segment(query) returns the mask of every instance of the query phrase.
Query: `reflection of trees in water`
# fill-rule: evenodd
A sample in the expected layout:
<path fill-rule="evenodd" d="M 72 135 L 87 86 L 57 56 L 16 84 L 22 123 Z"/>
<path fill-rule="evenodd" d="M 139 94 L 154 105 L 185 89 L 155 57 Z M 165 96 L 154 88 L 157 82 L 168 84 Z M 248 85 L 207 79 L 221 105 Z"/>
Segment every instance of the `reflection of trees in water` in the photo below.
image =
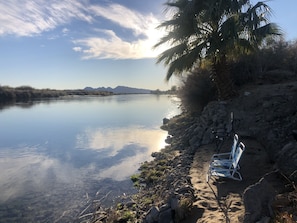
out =
<path fill-rule="evenodd" d="M 11 107 L 15 107 L 13 106 L 19 107 L 25 109 L 30 108 L 35 105 L 42 103 L 50 103 L 51 101 L 51 99 L 43 99 L 42 101 L 40 100 L 32 100 L 16 101 L 14 100 L 7 102 L 0 103 L 0 111 L 6 109 L 10 108 Z"/>
<path fill-rule="evenodd" d="M 6 86 L 0 86 L 0 109 L 5 109 L 3 108 L 9 107 L 15 104 L 20 104 L 21 108 L 26 108 L 30 107 L 35 104 L 35 102 L 39 100 L 48 101 L 66 96 L 83 96 L 87 95 L 100 96 L 107 96 L 113 94 L 109 92 L 96 91 L 76 90 L 62 90 L 40 89 L 35 89 L 29 86 L 25 86 L 14 88 Z"/>
<path fill-rule="evenodd" d="M 92 98 L 101 97 L 100 95 L 86 95 L 82 96 L 78 95 L 69 95 L 67 96 L 54 97 L 44 98 L 38 98 L 27 100 L 13 100 L 2 102 L 1 99 L 1 95 L 0 98 L 0 111 L 12 107 L 16 106 L 24 109 L 28 108 L 32 108 L 31 107 L 42 103 L 43 104 L 49 104 L 53 102 L 59 101 L 63 101 L 63 103 L 69 103 L 74 100 L 92 100 Z M 113 100 L 109 97 L 105 97 L 110 99 L 106 99 L 109 100 Z"/>

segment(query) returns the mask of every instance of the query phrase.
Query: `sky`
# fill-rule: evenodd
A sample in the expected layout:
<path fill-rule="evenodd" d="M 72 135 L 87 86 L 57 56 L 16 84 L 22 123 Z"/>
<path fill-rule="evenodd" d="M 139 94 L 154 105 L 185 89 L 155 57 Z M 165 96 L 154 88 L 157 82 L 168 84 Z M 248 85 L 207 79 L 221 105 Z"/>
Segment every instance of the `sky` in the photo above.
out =
<path fill-rule="evenodd" d="M 166 83 L 165 79 L 167 68 L 160 64 L 156 64 L 156 56 L 166 48 L 161 48 L 153 50 L 152 46 L 165 34 L 162 30 L 155 29 L 159 24 L 168 18 L 165 12 L 164 0 L 154 0 L 150 1 L 144 0 L 0 0 L 0 85 L 13 87 L 22 86 L 31 86 L 35 88 L 68 89 L 81 89 L 85 87 L 115 87 L 119 85 L 156 90 L 154 89 L 166 90 L 177 84 L 176 78 Z M 297 0 L 273 0 L 266 3 L 274 10 L 270 22 L 276 22 L 282 29 L 286 40 L 297 40 L 297 30 L 294 24 L 297 20 Z"/>

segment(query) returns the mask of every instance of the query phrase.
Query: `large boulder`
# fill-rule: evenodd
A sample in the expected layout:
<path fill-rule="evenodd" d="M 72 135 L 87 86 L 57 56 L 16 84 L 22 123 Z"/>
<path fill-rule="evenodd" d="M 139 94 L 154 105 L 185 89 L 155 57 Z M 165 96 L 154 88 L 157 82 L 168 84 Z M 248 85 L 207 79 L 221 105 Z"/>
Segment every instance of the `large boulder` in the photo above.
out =
<path fill-rule="evenodd" d="M 244 192 L 243 198 L 245 207 L 245 210 L 244 223 L 250 223 L 259 221 L 263 216 L 270 217 L 272 214 L 271 205 L 274 198 L 276 194 L 273 188 L 268 181 L 264 178 L 263 177 L 260 181 L 255 184 L 248 187 Z"/>
<path fill-rule="evenodd" d="M 279 152 L 277 156 L 278 157 L 277 161 L 277 165 L 280 171 L 288 178 L 296 183 L 297 181 L 297 142 L 293 141 L 291 141 L 282 148 Z"/>

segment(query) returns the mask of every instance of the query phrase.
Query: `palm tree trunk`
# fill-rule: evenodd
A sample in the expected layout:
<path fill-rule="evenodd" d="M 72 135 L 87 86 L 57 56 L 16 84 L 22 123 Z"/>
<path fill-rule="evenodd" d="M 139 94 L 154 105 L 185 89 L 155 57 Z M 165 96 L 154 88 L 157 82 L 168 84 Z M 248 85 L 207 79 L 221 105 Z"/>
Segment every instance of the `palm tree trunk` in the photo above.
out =
<path fill-rule="evenodd" d="M 237 94 L 234 87 L 234 84 L 230 76 L 230 71 L 224 55 L 223 57 L 218 60 L 213 61 L 213 77 L 218 93 L 218 99 L 221 100 L 225 100 L 229 99 L 233 97 Z"/>

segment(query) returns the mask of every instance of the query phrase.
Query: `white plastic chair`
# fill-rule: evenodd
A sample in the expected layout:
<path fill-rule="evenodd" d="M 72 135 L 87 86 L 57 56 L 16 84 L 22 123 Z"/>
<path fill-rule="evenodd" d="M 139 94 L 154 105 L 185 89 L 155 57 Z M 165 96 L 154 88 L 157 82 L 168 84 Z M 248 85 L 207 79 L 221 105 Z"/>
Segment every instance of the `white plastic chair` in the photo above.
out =
<path fill-rule="evenodd" d="M 232 147 L 230 152 L 214 154 L 211 158 L 211 163 L 216 163 L 216 165 L 227 165 L 231 163 L 233 158 L 234 158 L 235 153 L 237 145 L 238 145 L 239 139 L 238 135 L 236 133 L 234 136 Z"/>
<path fill-rule="evenodd" d="M 224 162 L 218 162 L 211 160 L 210 165 L 209 163 L 209 168 L 206 179 L 207 183 L 212 176 L 229 178 L 240 181 L 242 180 L 242 177 L 239 171 L 239 162 L 243 152 L 245 150 L 245 146 L 241 141 L 236 147 L 234 154 L 234 157 L 230 160 L 232 161 Z"/>

